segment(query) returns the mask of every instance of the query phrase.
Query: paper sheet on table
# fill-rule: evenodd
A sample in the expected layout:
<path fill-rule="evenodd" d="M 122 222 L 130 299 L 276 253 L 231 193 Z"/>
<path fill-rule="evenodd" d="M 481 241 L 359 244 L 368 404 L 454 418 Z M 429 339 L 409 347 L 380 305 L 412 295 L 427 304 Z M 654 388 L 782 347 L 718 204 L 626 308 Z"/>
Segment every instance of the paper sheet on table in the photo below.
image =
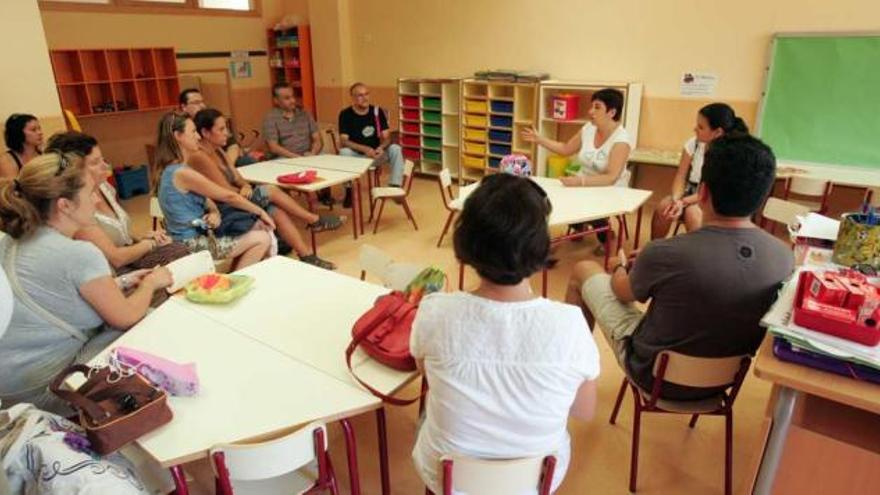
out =
<path fill-rule="evenodd" d="M 167 288 L 168 293 L 173 293 L 179 290 L 192 280 L 201 275 L 214 272 L 215 268 L 213 260 L 208 250 L 197 252 L 176 260 L 166 265 L 172 276 L 173 284 Z"/>
<path fill-rule="evenodd" d="M 838 232 L 840 225 L 840 221 L 815 213 L 810 213 L 804 217 L 797 216 L 800 226 L 797 233 L 797 237 L 820 239 L 835 241 L 837 240 Z"/>

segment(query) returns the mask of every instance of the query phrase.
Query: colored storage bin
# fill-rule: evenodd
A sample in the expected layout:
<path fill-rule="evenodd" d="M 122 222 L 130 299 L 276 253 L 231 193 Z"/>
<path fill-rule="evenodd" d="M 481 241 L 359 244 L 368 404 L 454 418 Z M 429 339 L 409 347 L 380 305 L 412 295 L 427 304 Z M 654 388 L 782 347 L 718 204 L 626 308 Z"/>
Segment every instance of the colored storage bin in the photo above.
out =
<path fill-rule="evenodd" d="M 430 98 L 426 97 L 422 99 L 422 108 L 432 110 L 441 110 L 441 100 L 438 98 Z"/>
<path fill-rule="evenodd" d="M 442 133 L 441 127 L 437 125 L 424 124 L 422 128 L 422 134 L 427 136 L 436 137 L 441 137 Z"/>
<path fill-rule="evenodd" d="M 437 138 L 425 137 L 423 135 L 422 142 L 422 146 L 428 148 L 433 148 L 440 149 L 442 145 L 441 139 Z"/>
<path fill-rule="evenodd" d="M 424 122 L 435 123 L 439 124 L 441 121 L 441 116 L 440 112 L 432 111 L 422 111 L 422 119 Z"/>
<path fill-rule="evenodd" d="M 421 129 L 419 124 L 414 122 L 403 122 L 402 125 L 402 129 L 404 133 L 419 134 Z"/>
<path fill-rule="evenodd" d="M 469 140 L 485 142 L 487 134 L 485 130 L 476 129 L 470 128 L 465 128 L 464 133 L 464 138 Z"/>
<path fill-rule="evenodd" d="M 573 120 L 577 118 L 580 98 L 578 95 L 570 94 L 561 94 L 552 96 L 552 118 L 562 120 Z"/>
<path fill-rule="evenodd" d="M 400 136 L 401 145 L 406 146 L 410 146 L 417 147 L 421 145 L 420 137 L 415 135 L 408 135 L 404 134 Z"/>
<path fill-rule="evenodd" d="M 512 139 L 512 132 L 508 131 L 490 130 L 488 135 L 490 141 L 497 141 L 506 143 L 510 143 Z"/>
<path fill-rule="evenodd" d="M 465 141 L 464 146 L 465 152 L 477 154 L 486 154 L 486 145 L 481 143 Z"/>
<path fill-rule="evenodd" d="M 422 160 L 431 162 L 440 163 L 441 161 L 441 153 L 438 151 L 428 150 L 422 149 Z"/>
<path fill-rule="evenodd" d="M 491 101 L 491 108 L 493 113 L 513 113 L 513 102 L 503 101 Z"/>
<path fill-rule="evenodd" d="M 482 113 L 486 113 L 488 108 L 486 101 L 478 100 L 465 100 L 465 112 Z"/>
<path fill-rule="evenodd" d="M 467 114 L 464 116 L 465 126 L 482 127 L 486 127 L 488 121 L 487 117 L 478 115 L 473 115 Z"/>
<path fill-rule="evenodd" d="M 490 153 L 497 155 L 507 155 L 511 153 L 511 146 L 507 145 L 497 144 L 490 144 Z"/>
<path fill-rule="evenodd" d="M 565 169 L 569 166 L 570 160 L 568 157 L 556 155 L 550 155 L 547 159 L 548 176 L 552 178 L 565 176 Z"/>
<path fill-rule="evenodd" d="M 404 158 L 412 160 L 419 160 L 421 155 L 419 148 L 410 148 L 404 147 L 403 152 Z"/>
<path fill-rule="evenodd" d="M 402 109 L 402 119 L 407 120 L 418 121 L 420 117 L 420 112 L 416 109 Z"/>
<path fill-rule="evenodd" d="M 462 166 L 469 168 L 481 169 L 485 168 L 485 162 L 484 158 L 465 155 L 462 158 Z"/>
<path fill-rule="evenodd" d="M 412 108 L 419 109 L 419 98 L 416 96 L 401 96 L 401 107 L 408 108 Z"/>
<path fill-rule="evenodd" d="M 488 167 L 491 168 L 498 169 L 500 166 L 501 159 L 496 157 L 489 157 L 488 163 Z"/>
<path fill-rule="evenodd" d="M 149 181 L 148 170 L 146 166 L 140 166 L 133 168 L 117 169 L 114 174 L 118 194 L 121 199 L 127 199 L 137 195 L 148 193 L 150 188 Z"/>
<path fill-rule="evenodd" d="M 491 118 L 491 126 L 496 127 L 511 128 L 513 123 L 512 117 L 506 116 L 500 116 L 493 115 Z"/>

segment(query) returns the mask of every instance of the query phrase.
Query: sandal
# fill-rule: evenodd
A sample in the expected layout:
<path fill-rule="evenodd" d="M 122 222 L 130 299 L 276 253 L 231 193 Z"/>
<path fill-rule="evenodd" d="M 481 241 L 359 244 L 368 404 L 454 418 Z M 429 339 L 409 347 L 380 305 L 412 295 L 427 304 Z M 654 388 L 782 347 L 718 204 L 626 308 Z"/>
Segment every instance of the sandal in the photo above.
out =
<path fill-rule="evenodd" d="M 309 255 L 300 257 L 300 261 L 314 266 L 328 270 L 336 270 L 336 265 L 326 260 L 320 258 L 314 254 Z"/>
<path fill-rule="evenodd" d="M 347 218 L 344 216 L 340 216 L 328 214 L 324 215 L 319 215 L 319 219 L 315 222 L 307 225 L 307 227 L 315 232 L 320 232 L 328 230 L 335 230 L 341 227 Z"/>

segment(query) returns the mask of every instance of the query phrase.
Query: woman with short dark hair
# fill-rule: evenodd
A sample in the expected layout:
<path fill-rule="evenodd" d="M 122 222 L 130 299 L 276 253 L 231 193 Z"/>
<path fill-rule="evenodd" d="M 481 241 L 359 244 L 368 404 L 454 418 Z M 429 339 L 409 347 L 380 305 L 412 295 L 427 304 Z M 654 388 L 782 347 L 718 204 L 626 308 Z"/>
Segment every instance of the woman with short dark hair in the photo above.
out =
<path fill-rule="evenodd" d="M 475 268 L 481 283 L 474 292 L 434 293 L 423 298 L 410 337 L 411 352 L 430 384 L 424 419 L 413 452 L 414 463 L 423 481 L 434 493 L 440 493 L 439 470 L 441 456 L 459 454 L 473 457 L 503 459 L 552 454 L 557 458 L 553 489 L 560 485 L 570 460 L 570 439 L 566 428 L 568 416 L 589 420 L 594 413 L 599 365 L 598 352 L 582 312 L 576 307 L 533 295 L 528 278 L 550 264 L 550 242 L 547 220 L 552 208 L 543 189 L 530 179 L 504 174 L 487 175 L 468 198 L 454 230 L 454 247 L 458 260 Z"/>

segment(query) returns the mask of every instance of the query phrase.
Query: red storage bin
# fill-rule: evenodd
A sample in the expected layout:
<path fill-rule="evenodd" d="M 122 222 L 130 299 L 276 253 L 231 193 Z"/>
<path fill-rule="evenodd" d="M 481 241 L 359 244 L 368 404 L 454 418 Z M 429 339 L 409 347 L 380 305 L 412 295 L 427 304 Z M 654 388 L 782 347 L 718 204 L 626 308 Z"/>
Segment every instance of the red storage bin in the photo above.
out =
<path fill-rule="evenodd" d="M 420 113 L 418 109 L 403 109 L 402 112 L 403 119 L 407 120 L 420 121 Z"/>
<path fill-rule="evenodd" d="M 420 105 L 419 97 L 415 96 L 401 96 L 401 106 L 407 108 L 413 108 L 418 109 Z"/>
<path fill-rule="evenodd" d="M 823 296 L 817 274 L 810 271 L 804 271 L 800 273 L 793 311 L 793 319 L 796 324 L 808 329 L 832 335 L 868 346 L 876 346 L 880 341 L 880 328 L 875 321 L 871 321 L 871 325 L 858 323 L 857 318 L 858 310 L 834 304 L 833 299 L 826 297 L 830 302 L 819 302 Z"/>
<path fill-rule="evenodd" d="M 403 133 L 420 134 L 420 124 L 412 122 L 413 123 L 406 123 L 406 122 L 402 124 Z"/>
<path fill-rule="evenodd" d="M 404 158 L 412 160 L 420 160 L 421 156 L 419 148 L 408 148 L 404 147 L 403 152 Z"/>
<path fill-rule="evenodd" d="M 416 136 L 404 134 L 400 136 L 401 144 L 404 146 L 412 146 L 416 147 L 420 146 L 420 137 Z"/>
<path fill-rule="evenodd" d="M 580 98 L 578 95 L 570 94 L 560 94 L 552 96 L 552 118 L 560 120 L 573 120 L 577 118 Z"/>

